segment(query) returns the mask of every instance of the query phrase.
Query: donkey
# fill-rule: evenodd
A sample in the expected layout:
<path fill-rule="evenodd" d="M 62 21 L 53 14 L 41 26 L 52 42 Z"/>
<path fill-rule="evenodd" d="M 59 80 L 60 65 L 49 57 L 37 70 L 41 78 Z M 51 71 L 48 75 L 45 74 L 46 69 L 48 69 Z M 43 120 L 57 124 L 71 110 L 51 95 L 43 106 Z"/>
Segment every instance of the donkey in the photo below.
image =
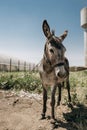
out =
<path fill-rule="evenodd" d="M 45 21 L 44 19 L 42 26 L 43 31 L 45 36 L 46 36 L 47 40 L 46 38 L 46 42 L 45 44 L 43 57 L 39 65 L 39 69 L 40 77 L 42 81 L 43 91 L 43 104 L 42 117 L 41 119 L 45 119 L 46 118 L 45 116 L 47 108 L 46 106 L 47 100 L 47 90 L 48 86 L 51 86 L 51 116 L 54 121 L 55 119 L 55 113 L 54 109 L 55 103 L 55 94 L 57 86 L 59 89 L 59 96 L 58 100 L 57 105 L 59 105 L 61 100 L 61 88 L 63 84 L 63 82 L 67 81 L 66 82 L 68 91 L 68 97 L 70 102 L 71 100 L 70 92 L 69 77 L 69 63 L 66 57 L 65 58 L 65 53 L 66 49 L 62 43 L 62 42 L 65 38 L 67 35 L 68 31 L 65 31 L 64 34 L 59 37 L 57 37 L 55 36 L 53 30 L 51 33 L 50 28 L 48 24 L 46 19 Z"/>

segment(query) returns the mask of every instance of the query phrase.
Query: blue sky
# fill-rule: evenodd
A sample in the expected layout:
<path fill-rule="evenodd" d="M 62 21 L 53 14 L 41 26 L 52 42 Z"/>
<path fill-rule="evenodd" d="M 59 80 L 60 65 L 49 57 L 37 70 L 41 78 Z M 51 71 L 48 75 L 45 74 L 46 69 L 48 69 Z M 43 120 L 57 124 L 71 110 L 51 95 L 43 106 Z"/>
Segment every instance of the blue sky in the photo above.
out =
<path fill-rule="evenodd" d="M 83 7 L 87 7 L 87 0 L 0 0 L 0 55 L 4 55 L 12 57 L 16 57 L 19 59 L 25 60 L 29 62 L 33 62 L 38 63 L 42 57 L 44 48 L 45 40 L 46 39 L 43 33 L 42 28 L 42 23 L 44 19 L 47 19 L 51 29 L 54 29 L 57 36 L 61 35 L 65 30 L 69 31 L 67 38 L 65 39 L 63 43 L 67 49 L 66 55 L 70 61 L 70 65 L 84 65 L 84 38 L 83 40 L 84 35 L 83 34 L 84 30 L 81 28 L 80 23 L 80 12 Z"/>

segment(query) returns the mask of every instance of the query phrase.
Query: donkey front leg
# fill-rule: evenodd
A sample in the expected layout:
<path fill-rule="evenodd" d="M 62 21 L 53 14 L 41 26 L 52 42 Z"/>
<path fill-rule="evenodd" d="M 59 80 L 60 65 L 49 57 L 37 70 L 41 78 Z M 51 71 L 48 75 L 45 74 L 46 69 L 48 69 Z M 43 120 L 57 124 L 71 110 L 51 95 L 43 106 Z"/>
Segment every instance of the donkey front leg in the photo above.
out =
<path fill-rule="evenodd" d="M 58 91 L 59 89 L 58 95 L 57 106 L 61 105 L 60 104 L 61 98 L 61 88 L 62 86 L 60 82 L 58 85 Z"/>
<path fill-rule="evenodd" d="M 55 105 L 55 98 L 56 86 L 54 86 L 53 88 L 52 86 L 51 95 L 51 113 L 52 119 L 55 119 L 54 107 Z"/>
<path fill-rule="evenodd" d="M 45 115 L 47 107 L 46 108 L 47 98 L 47 91 L 43 86 L 43 108 L 41 116 L 42 114 L 42 118 L 40 119 L 45 119 L 46 118 Z"/>
<path fill-rule="evenodd" d="M 70 91 L 70 85 L 69 81 L 70 80 L 66 81 L 66 83 L 68 94 L 68 101 L 71 102 L 71 98 Z"/>

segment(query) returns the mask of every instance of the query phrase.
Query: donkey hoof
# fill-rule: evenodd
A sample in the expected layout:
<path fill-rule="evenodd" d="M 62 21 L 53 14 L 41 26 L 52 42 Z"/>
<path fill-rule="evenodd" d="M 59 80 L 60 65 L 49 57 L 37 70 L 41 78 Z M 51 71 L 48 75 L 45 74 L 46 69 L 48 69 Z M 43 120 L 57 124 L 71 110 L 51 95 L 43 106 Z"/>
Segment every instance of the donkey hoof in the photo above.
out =
<path fill-rule="evenodd" d="M 50 120 L 51 118 L 52 117 L 48 115 L 47 118 L 47 120 Z"/>
<path fill-rule="evenodd" d="M 67 104 L 69 108 L 73 109 L 73 104 L 69 102 L 68 104 Z"/>
<path fill-rule="evenodd" d="M 46 119 L 46 117 L 41 117 L 40 120 L 42 120 Z"/>
<path fill-rule="evenodd" d="M 46 119 L 45 114 L 40 114 L 43 116 L 39 119 L 42 120 Z"/>

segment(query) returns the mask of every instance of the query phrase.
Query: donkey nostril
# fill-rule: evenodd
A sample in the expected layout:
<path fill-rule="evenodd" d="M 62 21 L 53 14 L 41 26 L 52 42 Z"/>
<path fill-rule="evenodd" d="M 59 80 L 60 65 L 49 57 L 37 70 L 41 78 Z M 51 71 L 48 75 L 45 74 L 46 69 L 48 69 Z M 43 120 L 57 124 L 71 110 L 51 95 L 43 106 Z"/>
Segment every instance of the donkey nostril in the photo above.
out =
<path fill-rule="evenodd" d="M 56 75 L 61 78 L 65 76 L 65 74 L 63 74 L 60 72 Z"/>
<path fill-rule="evenodd" d="M 61 73 L 58 73 L 57 76 L 60 77 L 61 77 Z"/>

